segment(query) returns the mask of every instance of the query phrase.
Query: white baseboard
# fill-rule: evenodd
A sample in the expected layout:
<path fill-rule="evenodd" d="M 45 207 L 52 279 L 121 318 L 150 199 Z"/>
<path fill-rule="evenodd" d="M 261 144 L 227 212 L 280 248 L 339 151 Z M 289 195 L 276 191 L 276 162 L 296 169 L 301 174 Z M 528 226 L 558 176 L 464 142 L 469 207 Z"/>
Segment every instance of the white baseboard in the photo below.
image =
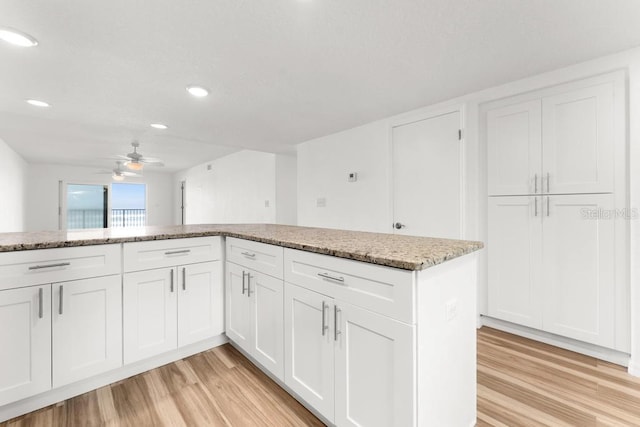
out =
<path fill-rule="evenodd" d="M 636 361 L 631 360 L 629 363 L 628 369 L 628 373 L 633 376 L 638 377 L 640 377 L 640 364 Z"/>
<path fill-rule="evenodd" d="M 520 336 L 586 355 L 602 360 L 623 366 L 630 366 L 630 355 L 626 353 L 603 347 L 560 336 L 524 326 L 486 316 L 481 316 L 481 320 L 483 325 Z"/>
<path fill-rule="evenodd" d="M 224 344 L 229 341 L 225 334 L 221 335 L 147 359 L 129 364 L 108 372 L 27 398 L 0 407 L 0 422 L 8 420 L 65 400 L 127 378 L 207 350 Z"/>

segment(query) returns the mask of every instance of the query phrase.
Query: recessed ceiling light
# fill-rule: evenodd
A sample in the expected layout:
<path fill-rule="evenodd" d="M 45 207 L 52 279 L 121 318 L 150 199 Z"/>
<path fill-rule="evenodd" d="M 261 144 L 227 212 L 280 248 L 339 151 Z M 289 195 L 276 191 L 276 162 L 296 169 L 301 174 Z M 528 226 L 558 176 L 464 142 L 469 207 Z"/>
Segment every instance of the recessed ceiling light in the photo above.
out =
<path fill-rule="evenodd" d="M 0 28 L 0 39 L 17 46 L 26 47 L 32 47 L 38 45 L 38 41 L 34 38 L 27 34 L 11 28 Z"/>
<path fill-rule="evenodd" d="M 38 100 L 30 99 L 29 99 L 25 101 L 31 105 L 39 107 L 50 107 L 50 104 L 46 102 Z"/>
<path fill-rule="evenodd" d="M 207 89 L 200 86 L 193 85 L 189 85 L 186 89 L 192 95 L 198 97 L 204 97 L 206 96 L 210 93 Z"/>
<path fill-rule="evenodd" d="M 150 126 L 156 129 L 161 129 L 163 130 L 168 128 L 168 126 L 160 123 L 152 123 L 154 124 L 150 124 Z"/>

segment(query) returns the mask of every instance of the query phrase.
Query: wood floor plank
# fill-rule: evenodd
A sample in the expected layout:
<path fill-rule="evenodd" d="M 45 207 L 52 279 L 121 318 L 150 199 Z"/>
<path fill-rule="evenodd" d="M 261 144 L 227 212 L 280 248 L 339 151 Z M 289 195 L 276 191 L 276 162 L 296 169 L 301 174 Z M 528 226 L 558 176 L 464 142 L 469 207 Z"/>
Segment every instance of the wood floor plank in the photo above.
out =
<path fill-rule="evenodd" d="M 308 426 L 319 427 L 325 425 L 233 347 L 224 345 L 119 382 L 0 424 L 1 427 L 133 426 L 222 426 L 226 427 L 281 426 Z M 631 377 L 623 367 L 541 343 L 485 327 L 478 331 L 478 427 L 562 426 L 601 427 L 640 426 L 640 378 Z"/>

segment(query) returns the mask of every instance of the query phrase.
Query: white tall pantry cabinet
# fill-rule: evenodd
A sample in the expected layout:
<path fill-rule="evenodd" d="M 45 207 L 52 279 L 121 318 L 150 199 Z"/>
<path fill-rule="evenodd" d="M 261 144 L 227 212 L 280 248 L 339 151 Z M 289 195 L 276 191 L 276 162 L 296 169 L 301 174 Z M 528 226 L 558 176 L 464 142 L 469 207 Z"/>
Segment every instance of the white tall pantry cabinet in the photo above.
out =
<path fill-rule="evenodd" d="M 629 341 L 625 336 L 624 310 L 626 283 L 624 271 L 625 253 L 626 209 L 624 111 L 624 81 L 622 73 L 613 73 L 486 105 L 486 122 L 488 205 L 488 316 L 614 350 L 628 351 Z"/>

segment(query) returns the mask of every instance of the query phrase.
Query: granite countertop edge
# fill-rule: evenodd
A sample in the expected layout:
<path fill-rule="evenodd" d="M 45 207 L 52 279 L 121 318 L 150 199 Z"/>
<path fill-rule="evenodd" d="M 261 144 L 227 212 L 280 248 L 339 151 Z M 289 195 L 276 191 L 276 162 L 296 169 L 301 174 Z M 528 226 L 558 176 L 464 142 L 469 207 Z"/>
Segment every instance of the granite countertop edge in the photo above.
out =
<path fill-rule="evenodd" d="M 240 230 L 233 231 L 234 225 L 204 226 L 211 229 L 201 230 L 183 230 L 184 226 L 169 226 L 167 231 L 159 231 L 164 227 L 151 227 L 151 232 L 146 228 L 139 234 L 85 238 L 63 238 L 66 232 L 48 232 L 0 233 L 0 253 L 46 249 L 87 246 L 214 236 L 232 237 L 320 254 L 412 271 L 422 270 L 479 250 L 484 247 L 483 242 L 462 240 L 440 239 L 367 232 L 264 224 L 236 224 Z M 330 237 L 345 236 L 347 243 L 342 241 L 335 245 L 320 238 L 318 242 L 308 242 L 315 235 L 326 235 Z M 395 254 L 389 244 L 413 246 L 401 254 Z M 302 233 L 307 234 L 301 239 L 274 236 L 270 235 L 282 231 L 287 235 Z M 95 230 L 96 233 L 102 231 L 105 235 L 110 233 L 104 230 Z M 15 242 L 22 237 L 23 242 Z M 256 230 L 246 229 L 253 226 Z M 386 240 L 395 240 L 392 242 L 383 242 Z"/>

